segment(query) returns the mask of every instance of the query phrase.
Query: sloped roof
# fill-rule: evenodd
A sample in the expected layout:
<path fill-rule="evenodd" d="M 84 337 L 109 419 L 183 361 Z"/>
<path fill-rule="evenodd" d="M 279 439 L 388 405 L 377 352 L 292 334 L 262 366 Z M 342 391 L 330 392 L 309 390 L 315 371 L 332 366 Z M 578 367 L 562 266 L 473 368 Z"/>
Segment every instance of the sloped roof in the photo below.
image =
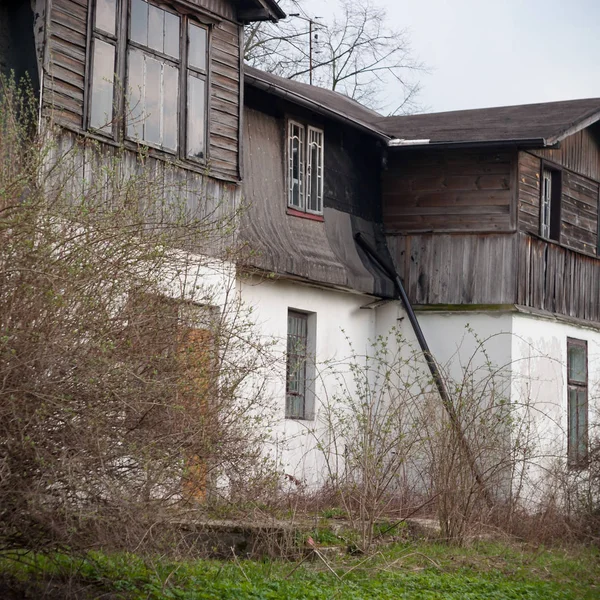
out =
<path fill-rule="evenodd" d="M 396 138 L 407 140 L 429 140 L 429 144 L 455 143 L 500 142 L 527 143 L 543 145 L 551 145 L 580 129 L 600 119 L 600 98 L 586 99 L 478 109 L 381 118 L 372 123 Z"/>
<path fill-rule="evenodd" d="M 407 145 L 498 144 L 509 143 L 540 147 L 552 145 L 568 136 L 600 119 L 600 98 L 595 98 L 456 111 L 390 117 L 386 117 L 337 92 L 277 76 L 245 65 L 245 76 L 248 83 L 333 118 L 342 121 L 385 139 L 393 138 L 405 141 Z M 390 145 L 402 145 L 393 141 Z"/>
<path fill-rule="evenodd" d="M 245 64 L 244 69 L 245 80 L 248 84 L 309 108 L 319 113 L 337 120 L 343 121 L 381 137 L 387 138 L 373 122 L 382 118 L 382 115 L 364 106 L 352 99 L 342 94 L 327 89 L 280 77 L 249 66 Z"/>

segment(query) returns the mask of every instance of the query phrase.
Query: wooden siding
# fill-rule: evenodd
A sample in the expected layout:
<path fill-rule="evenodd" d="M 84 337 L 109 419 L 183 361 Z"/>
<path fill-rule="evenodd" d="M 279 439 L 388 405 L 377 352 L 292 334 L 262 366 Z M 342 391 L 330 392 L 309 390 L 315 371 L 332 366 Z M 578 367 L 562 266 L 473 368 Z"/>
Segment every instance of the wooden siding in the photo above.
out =
<path fill-rule="evenodd" d="M 51 107 L 53 117 L 57 123 L 81 129 L 83 125 L 87 38 L 88 0 L 52 0 L 49 24 L 47 60 L 44 82 L 44 97 L 46 105 Z"/>
<path fill-rule="evenodd" d="M 518 233 L 519 257 L 517 299 L 518 304 L 570 317 L 600 322 L 600 260 L 582 254 L 554 243 L 548 242 L 523 233 Z"/>
<path fill-rule="evenodd" d="M 600 187 L 597 182 L 581 174 L 565 168 L 562 173 L 561 218 L 560 243 L 568 247 L 595 256 L 598 240 L 598 207 Z M 542 158 L 527 152 L 519 152 L 519 230 L 538 235 L 540 230 L 540 183 Z"/>
<path fill-rule="evenodd" d="M 416 234 L 412 235 L 388 235 L 388 244 L 398 271 L 403 279 L 406 290 L 411 302 L 417 305 L 467 305 L 514 304 L 516 300 L 516 280 L 517 250 L 515 234 L 462 235 L 458 234 Z"/>
<path fill-rule="evenodd" d="M 388 296 L 393 294 L 392 283 L 363 262 L 352 236 L 359 230 L 373 240 L 381 227 L 371 220 L 359 216 L 365 210 L 358 205 L 359 191 L 352 186 L 356 172 L 361 172 L 363 165 L 338 146 L 341 138 L 329 134 L 328 125 L 324 125 L 325 173 L 324 219 L 319 221 L 287 214 L 287 196 L 285 162 L 285 117 L 272 115 L 246 107 L 244 114 L 244 154 L 245 176 L 243 188 L 244 201 L 248 205 L 242 216 L 241 236 L 250 251 L 245 264 L 282 275 L 298 277 L 317 283 Z M 363 146 L 365 155 L 362 161 L 368 163 L 368 146 Z M 378 200 L 374 194 L 371 201 L 375 206 Z"/>
<path fill-rule="evenodd" d="M 399 151 L 390 153 L 388 169 L 383 173 L 383 204 L 384 224 L 387 232 L 407 232 L 432 231 L 449 232 L 472 231 L 511 231 L 514 222 L 513 199 L 515 195 L 513 181 L 513 153 L 508 151 L 497 152 L 465 150 L 423 151 Z"/>
<path fill-rule="evenodd" d="M 597 124 L 582 130 L 562 140 L 558 149 L 545 149 L 532 151 L 532 153 L 542 158 L 549 160 L 592 179 L 600 182 L 600 128 Z"/>
<path fill-rule="evenodd" d="M 67 174 L 70 187 L 69 193 L 76 197 L 93 188 L 95 179 L 99 177 L 104 184 L 107 172 L 113 172 L 118 169 L 117 176 L 125 178 L 141 176 L 142 183 L 148 185 L 156 201 L 165 200 L 167 206 L 183 208 L 196 219 L 206 219 L 207 232 L 206 239 L 200 241 L 204 246 L 192 248 L 198 252 L 215 252 L 233 243 L 233 238 L 219 235 L 211 236 L 208 232 L 218 232 L 221 225 L 231 231 L 232 219 L 239 208 L 241 193 L 240 185 L 217 180 L 152 157 L 146 157 L 141 162 L 137 153 L 108 145 L 100 146 L 95 141 L 65 129 L 56 132 L 55 147 L 49 159 L 49 166 L 55 163 L 59 165 L 57 178 Z M 118 158 L 118 167 L 114 166 Z M 108 195 L 111 190 L 105 188 Z M 103 200 L 110 201 L 109 196 Z"/>
<path fill-rule="evenodd" d="M 231 0 L 188 0 L 189 2 L 224 18 L 230 20 L 234 20 L 236 16 Z"/>
<path fill-rule="evenodd" d="M 209 150 L 210 164 L 210 170 L 235 180 L 239 177 L 238 150 L 238 145 L 240 122 L 240 42 L 241 30 L 239 26 L 227 21 L 223 21 L 213 28 L 211 39 L 211 93 L 209 117 L 210 121 L 210 146 Z"/>
<path fill-rule="evenodd" d="M 519 176 L 518 188 L 519 192 L 519 229 L 537 234 L 539 233 L 540 225 L 540 196 L 541 160 L 537 157 L 526 152 L 519 152 L 519 166 L 518 170 Z"/>
<path fill-rule="evenodd" d="M 225 18 L 212 28 L 210 53 L 211 61 L 210 74 L 209 131 L 209 159 L 208 170 L 211 175 L 231 181 L 239 180 L 240 75 L 241 27 L 228 19 L 235 16 L 230 2 L 223 0 L 195 0 L 197 4 Z M 57 123 L 79 132 L 84 130 L 84 100 L 86 92 L 86 67 L 88 43 L 87 34 L 89 0 L 53 0 L 50 18 L 44 99 L 46 106 Z M 197 17 L 202 20 L 200 12 Z"/>

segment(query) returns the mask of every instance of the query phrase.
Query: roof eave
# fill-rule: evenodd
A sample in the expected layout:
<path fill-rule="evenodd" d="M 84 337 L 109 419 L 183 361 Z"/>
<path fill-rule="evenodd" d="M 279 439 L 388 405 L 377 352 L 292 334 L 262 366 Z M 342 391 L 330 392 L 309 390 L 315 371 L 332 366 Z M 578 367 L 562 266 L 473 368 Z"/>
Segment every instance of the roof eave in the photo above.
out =
<path fill-rule="evenodd" d="M 483 148 L 492 148 L 505 147 L 523 149 L 542 148 L 556 145 L 556 142 L 551 144 L 545 138 L 522 138 L 524 139 L 504 140 L 466 141 L 445 141 L 416 143 L 398 144 L 388 144 L 389 148 L 395 150 L 408 150 L 418 148 L 440 149 Z"/>
<path fill-rule="evenodd" d="M 268 21 L 276 22 L 282 19 L 286 18 L 286 14 L 279 6 L 275 0 L 254 0 L 255 7 L 243 10 L 238 9 L 237 17 L 240 22 L 245 24 L 256 21 Z"/>
<path fill-rule="evenodd" d="M 560 133 L 547 139 L 548 145 L 553 145 L 582 130 L 599 121 L 600 121 L 600 110 L 595 110 L 585 115 L 566 129 Z"/>
<path fill-rule="evenodd" d="M 246 74 L 245 77 L 246 82 L 268 93 L 272 93 L 289 101 L 309 109 L 317 113 L 353 127 L 377 138 L 387 144 L 391 136 L 384 134 L 379 130 L 364 122 L 352 118 L 340 112 L 325 106 L 320 103 L 301 95 L 285 89 L 271 82 L 259 78 L 253 75 Z"/>

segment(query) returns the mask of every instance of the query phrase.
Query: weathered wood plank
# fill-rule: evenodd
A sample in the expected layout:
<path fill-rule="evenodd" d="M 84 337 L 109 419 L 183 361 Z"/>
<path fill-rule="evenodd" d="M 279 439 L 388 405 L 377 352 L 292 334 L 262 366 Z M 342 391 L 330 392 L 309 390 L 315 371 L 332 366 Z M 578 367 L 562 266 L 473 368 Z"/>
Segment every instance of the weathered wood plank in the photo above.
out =
<path fill-rule="evenodd" d="M 600 261 L 594 258 L 555 243 L 550 243 L 523 233 L 519 233 L 519 271 L 517 295 L 519 304 L 581 319 L 600 321 Z"/>

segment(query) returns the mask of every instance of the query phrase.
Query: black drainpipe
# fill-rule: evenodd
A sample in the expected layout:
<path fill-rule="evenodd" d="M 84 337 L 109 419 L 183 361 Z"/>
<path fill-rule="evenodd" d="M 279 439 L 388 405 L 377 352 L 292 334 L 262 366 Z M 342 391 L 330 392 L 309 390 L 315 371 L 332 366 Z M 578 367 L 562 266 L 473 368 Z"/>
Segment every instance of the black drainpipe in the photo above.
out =
<path fill-rule="evenodd" d="M 459 438 L 459 442 L 477 483 L 480 488 L 489 507 L 494 505 L 486 487 L 470 447 L 465 436 L 454 406 L 438 367 L 429 348 L 421 328 L 405 290 L 401 279 L 396 271 L 377 251 L 361 233 L 357 232 L 354 237 L 358 244 L 372 260 L 394 283 L 412 326 L 445 409 L 450 419 L 452 426 Z"/>

